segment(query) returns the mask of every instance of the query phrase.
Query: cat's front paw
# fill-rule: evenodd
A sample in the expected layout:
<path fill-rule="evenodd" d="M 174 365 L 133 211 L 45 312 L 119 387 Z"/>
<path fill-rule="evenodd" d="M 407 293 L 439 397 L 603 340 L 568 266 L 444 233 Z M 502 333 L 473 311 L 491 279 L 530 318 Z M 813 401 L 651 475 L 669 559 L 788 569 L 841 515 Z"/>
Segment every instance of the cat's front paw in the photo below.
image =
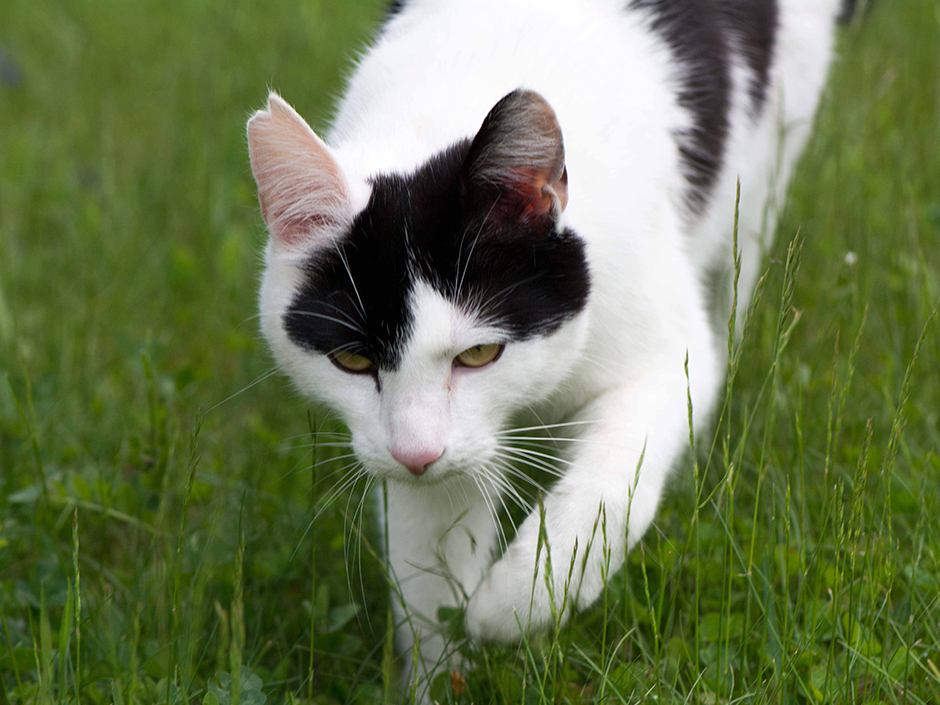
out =
<path fill-rule="evenodd" d="M 507 556 L 494 564 L 469 601 L 466 614 L 466 626 L 468 635 L 475 640 L 494 641 L 511 643 L 519 640 L 525 632 L 541 629 L 551 623 L 551 613 L 548 603 L 548 595 L 542 579 L 537 580 L 533 591 L 533 565 L 521 565 Z"/>
<path fill-rule="evenodd" d="M 466 628 L 468 636 L 475 641 L 487 641 L 510 642 L 519 640 L 523 632 L 524 622 L 527 615 L 497 590 L 493 588 L 489 575 L 480 585 L 469 601 L 466 613 Z"/>

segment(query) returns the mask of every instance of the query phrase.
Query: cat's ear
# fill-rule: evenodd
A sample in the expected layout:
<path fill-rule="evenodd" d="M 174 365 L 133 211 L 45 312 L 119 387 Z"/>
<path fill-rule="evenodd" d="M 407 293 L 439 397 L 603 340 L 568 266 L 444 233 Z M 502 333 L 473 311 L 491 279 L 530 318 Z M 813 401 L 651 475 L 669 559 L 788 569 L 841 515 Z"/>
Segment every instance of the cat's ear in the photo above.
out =
<path fill-rule="evenodd" d="M 248 122 L 247 131 L 251 169 L 257 185 L 261 214 L 276 244 L 290 250 L 306 249 L 320 238 L 336 234 L 349 224 L 354 216 L 350 185 L 328 147 L 313 131 L 298 113 L 273 91 L 269 96 L 266 109 L 257 111 Z"/>
<path fill-rule="evenodd" d="M 530 221 L 558 218 L 567 205 L 568 194 L 564 147 L 561 129 L 554 111 L 545 99 L 534 91 L 519 89 L 505 96 L 492 108 L 472 142 L 465 164 L 464 177 L 472 208 L 500 218 Z"/>

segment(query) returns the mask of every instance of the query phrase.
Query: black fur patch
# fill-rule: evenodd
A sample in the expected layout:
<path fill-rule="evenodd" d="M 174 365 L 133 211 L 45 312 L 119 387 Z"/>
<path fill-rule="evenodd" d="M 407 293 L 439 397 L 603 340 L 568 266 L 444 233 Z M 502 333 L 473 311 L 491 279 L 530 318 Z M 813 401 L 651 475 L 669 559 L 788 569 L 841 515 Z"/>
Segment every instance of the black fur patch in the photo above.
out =
<path fill-rule="evenodd" d="M 752 106 L 752 113 L 755 117 L 759 116 L 764 105 L 775 44 L 778 21 L 778 8 L 776 0 L 724 0 L 719 3 L 724 25 L 732 35 L 734 48 L 743 55 L 752 73 L 749 90 Z"/>
<path fill-rule="evenodd" d="M 506 331 L 506 342 L 550 333 L 585 307 L 589 291 L 589 277 L 583 243 L 570 229 L 559 233 L 551 222 L 521 224 L 501 221 L 471 205 L 477 201 L 468 197 L 465 162 L 470 146 L 469 139 L 443 151 L 410 175 L 393 174 L 374 177 L 371 199 L 336 249 L 327 249 L 313 256 L 306 267 L 306 279 L 284 317 L 285 329 L 295 343 L 322 354 L 340 348 L 366 355 L 382 369 L 396 369 L 413 323 L 407 299 L 417 279 L 425 281 L 447 298 Z"/>
<path fill-rule="evenodd" d="M 679 150 L 689 186 L 686 193 L 687 204 L 693 213 L 702 213 L 722 166 L 729 128 L 729 113 L 732 89 L 730 71 L 732 55 L 738 51 L 745 59 L 753 73 L 749 90 L 754 116 L 759 115 L 765 100 L 777 23 L 777 0 L 631 0 L 629 9 L 644 11 L 651 19 L 652 29 L 660 34 L 672 50 L 675 60 L 684 67 L 684 78 L 679 94 L 679 103 L 693 114 L 693 125 L 677 136 Z"/>
<path fill-rule="evenodd" d="M 385 17 L 386 22 L 400 13 L 403 9 L 406 3 L 406 0 L 392 0 L 388 5 L 386 10 Z"/>

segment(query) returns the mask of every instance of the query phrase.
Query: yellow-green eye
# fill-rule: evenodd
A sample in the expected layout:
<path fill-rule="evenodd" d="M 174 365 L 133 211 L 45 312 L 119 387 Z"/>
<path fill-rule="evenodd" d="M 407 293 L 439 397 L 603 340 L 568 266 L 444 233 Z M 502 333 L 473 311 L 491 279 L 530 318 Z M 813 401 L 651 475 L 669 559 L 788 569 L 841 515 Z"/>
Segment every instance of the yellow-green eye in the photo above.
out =
<path fill-rule="evenodd" d="M 504 346 L 500 344 L 485 344 L 472 347 L 462 352 L 455 358 L 455 362 L 461 366 L 473 368 L 477 368 L 482 367 L 494 361 L 499 357 L 503 350 Z"/>
<path fill-rule="evenodd" d="M 361 355 L 354 353 L 342 351 L 335 351 L 330 356 L 331 360 L 339 367 L 345 371 L 353 373 L 362 373 L 370 371 L 374 366 L 373 361 Z"/>

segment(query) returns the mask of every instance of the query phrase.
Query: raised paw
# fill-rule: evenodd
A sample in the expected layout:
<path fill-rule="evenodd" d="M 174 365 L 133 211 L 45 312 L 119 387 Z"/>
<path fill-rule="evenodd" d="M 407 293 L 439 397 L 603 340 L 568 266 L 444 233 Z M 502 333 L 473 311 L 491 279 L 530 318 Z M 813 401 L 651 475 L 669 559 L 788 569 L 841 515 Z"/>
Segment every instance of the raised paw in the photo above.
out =
<path fill-rule="evenodd" d="M 505 642 L 517 642 L 525 632 L 539 630 L 552 623 L 552 614 L 544 578 L 540 573 L 533 590 L 533 565 L 517 560 L 508 555 L 494 564 L 469 601 L 466 616 L 467 633 L 474 640 Z"/>

